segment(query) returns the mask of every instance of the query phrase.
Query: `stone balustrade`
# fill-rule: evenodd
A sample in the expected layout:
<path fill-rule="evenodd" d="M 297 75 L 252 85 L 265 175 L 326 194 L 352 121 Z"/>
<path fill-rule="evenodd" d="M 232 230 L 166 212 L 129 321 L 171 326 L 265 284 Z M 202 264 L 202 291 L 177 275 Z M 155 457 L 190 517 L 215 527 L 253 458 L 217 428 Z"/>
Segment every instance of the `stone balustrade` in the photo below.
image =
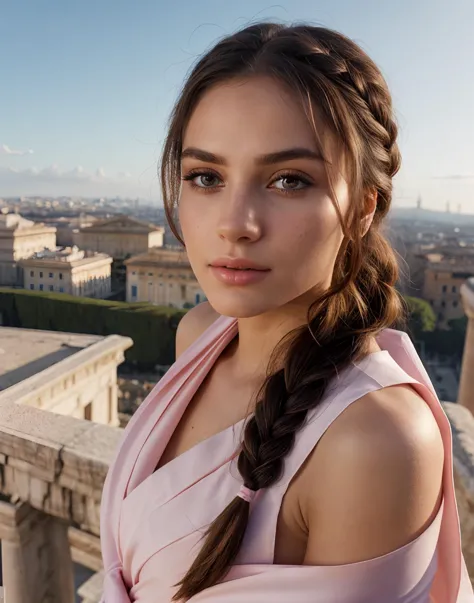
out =
<path fill-rule="evenodd" d="M 74 603 L 75 597 L 73 578 L 73 561 L 77 561 L 97 573 L 77 591 L 85 603 L 95 603 L 100 599 L 102 566 L 99 543 L 99 511 L 103 481 L 122 431 L 118 428 L 102 425 L 8 402 L 0 404 L 0 536 L 2 543 L 2 561 L 6 603 Z M 474 419 L 469 410 L 460 405 L 447 403 L 445 408 L 453 426 L 456 484 L 462 526 L 465 556 L 472 578 L 474 574 Z"/>
<path fill-rule="evenodd" d="M 73 560 L 97 572 L 102 568 L 99 541 L 99 513 L 102 488 L 107 470 L 121 433 L 118 428 L 60 415 L 10 402 L 0 403 L 0 539 L 2 543 L 2 569 L 6 603 L 73 603 L 75 599 L 73 576 Z M 92 603 L 91 596 L 87 596 L 86 603 Z"/>

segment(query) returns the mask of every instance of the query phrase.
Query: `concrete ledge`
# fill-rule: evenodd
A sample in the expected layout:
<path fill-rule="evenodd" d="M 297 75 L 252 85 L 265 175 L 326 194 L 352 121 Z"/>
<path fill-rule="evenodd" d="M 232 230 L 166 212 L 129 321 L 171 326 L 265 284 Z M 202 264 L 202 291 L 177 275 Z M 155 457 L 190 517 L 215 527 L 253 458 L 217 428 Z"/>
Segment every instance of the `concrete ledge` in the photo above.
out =
<path fill-rule="evenodd" d="M 0 403 L 0 493 L 10 495 L 30 504 L 33 508 L 66 520 L 72 525 L 83 529 L 95 535 L 99 535 L 99 519 L 101 495 L 105 477 L 122 433 L 120 428 L 97 424 L 12 403 Z"/>
<path fill-rule="evenodd" d="M 78 594 L 82 599 L 84 603 L 99 603 L 102 595 L 104 577 L 102 572 L 98 572 L 80 586 L 78 590 Z"/>
<path fill-rule="evenodd" d="M 474 586 L 474 418 L 471 412 L 464 406 L 454 403 L 442 403 L 451 424 L 453 436 L 454 470 L 454 480 L 461 527 L 463 552 L 471 580 Z"/>

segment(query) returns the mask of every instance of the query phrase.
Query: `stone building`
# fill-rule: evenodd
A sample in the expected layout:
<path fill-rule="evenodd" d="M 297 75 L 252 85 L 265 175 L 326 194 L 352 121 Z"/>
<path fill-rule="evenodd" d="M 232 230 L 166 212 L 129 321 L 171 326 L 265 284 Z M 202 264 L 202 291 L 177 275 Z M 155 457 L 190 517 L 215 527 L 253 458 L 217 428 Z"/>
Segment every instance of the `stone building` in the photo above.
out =
<path fill-rule="evenodd" d="M 74 242 L 79 248 L 107 254 L 117 260 L 122 260 L 133 255 L 147 252 L 150 247 L 162 247 L 163 243 L 164 228 L 126 216 L 117 216 L 112 218 L 98 221 L 89 226 L 79 228 L 74 234 Z"/>
<path fill-rule="evenodd" d="M 448 262 L 443 260 L 437 261 L 430 261 L 427 265 L 425 269 L 423 293 L 422 297 L 430 303 L 436 315 L 439 328 L 447 328 L 450 320 L 460 318 L 464 315 L 461 299 L 461 288 L 465 281 L 474 275 L 474 264 L 469 264 L 459 263 L 455 261 Z"/>
<path fill-rule="evenodd" d="M 75 234 L 79 229 L 91 226 L 97 221 L 96 217 L 86 214 L 81 213 L 79 216 L 67 217 L 63 216 L 59 218 L 47 221 L 48 223 L 56 227 L 57 231 L 56 238 L 58 246 L 67 247 L 74 246 L 74 240 Z"/>
<path fill-rule="evenodd" d="M 461 292 L 464 310 L 468 320 L 464 349 L 458 399 L 460 403 L 468 408 L 474 415 L 474 278 L 470 278 L 461 288 Z"/>
<path fill-rule="evenodd" d="M 205 300 L 205 296 L 198 282 L 195 277 L 184 250 L 178 249 L 163 249 L 155 248 L 146 253 L 133 257 L 126 261 L 127 280 L 126 297 L 128 302 L 146 302 L 157 305 L 170 306 L 180 308 L 193 306 Z"/>
<path fill-rule="evenodd" d="M 61 248 L 39 252 L 28 258 L 21 261 L 23 269 L 23 285 L 26 289 L 38 291 L 65 293 L 76 296 L 100 298 L 108 298 L 111 293 L 111 270 L 112 258 L 106 254 L 86 251 L 74 248 Z"/>
<path fill-rule="evenodd" d="M 5 327 L 0 327 L 0 405 L 9 401 L 69 416 L 115 426 L 119 424 L 117 410 L 117 367 L 124 361 L 124 351 L 132 345 L 132 341 L 128 338 L 116 335 L 107 337 L 88 335 L 61 333 Z"/>
<path fill-rule="evenodd" d="M 18 214 L 6 213 L 8 214 L 0 214 L 0 285 L 13 286 L 23 286 L 23 275 L 20 260 L 28 257 L 39 251 L 55 248 L 56 244 L 56 228 L 24 219 Z"/>

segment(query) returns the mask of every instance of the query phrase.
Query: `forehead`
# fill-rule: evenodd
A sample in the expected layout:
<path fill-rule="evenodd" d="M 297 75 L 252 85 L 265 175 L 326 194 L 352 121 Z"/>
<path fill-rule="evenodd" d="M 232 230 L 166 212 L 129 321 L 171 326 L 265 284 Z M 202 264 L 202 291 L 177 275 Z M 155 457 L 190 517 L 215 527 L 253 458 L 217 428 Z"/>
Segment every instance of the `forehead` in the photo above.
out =
<path fill-rule="evenodd" d="M 215 86 L 205 93 L 194 110 L 184 133 L 183 146 L 196 146 L 228 157 L 244 153 L 248 155 L 257 155 L 294 147 L 303 147 L 317 151 L 321 149 L 318 139 L 328 142 L 328 133 L 322 122 L 315 117 L 317 132 L 317 136 L 307 115 L 302 101 L 282 84 L 268 77 L 253 77 L 247 79 L 235 80 Z M 323 143 L 325 150 L 328 145 Z"/>

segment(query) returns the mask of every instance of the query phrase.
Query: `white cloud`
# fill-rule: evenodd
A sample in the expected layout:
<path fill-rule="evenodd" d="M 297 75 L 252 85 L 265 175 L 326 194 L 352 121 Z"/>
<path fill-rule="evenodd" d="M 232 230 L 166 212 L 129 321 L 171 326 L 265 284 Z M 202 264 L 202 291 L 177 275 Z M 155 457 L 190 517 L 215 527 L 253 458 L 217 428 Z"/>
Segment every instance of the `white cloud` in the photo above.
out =
<path fill-rule="evenodd" d="M 5 144 L 4 144 L 0 146 L 0 154 L 21 156 L 26 155 L 32 154 L 35 152 L 31 149 L 29 149 L 24 151 L 12 149 L 12 148 Z"/>
<path fill-rule="evenodd" d="M 64 195 L 73 195 L 93 197 L 106 196 L 138 197 L 150 198 L 152 194 L 150 185 L 135 178 L 128 172 L 120 172 L 114 176 L 106 174 L 104 168 L 99 167 L 93 172 L 86 171 L 83 166 L 79 165 L 69 170 L 62 170 L 56 163 L 48 167 L 40 169 L 33 167 L 22 169 L 4 166 L 0 166 L 0 196 L 45 195 L 57 196 Z"/>

